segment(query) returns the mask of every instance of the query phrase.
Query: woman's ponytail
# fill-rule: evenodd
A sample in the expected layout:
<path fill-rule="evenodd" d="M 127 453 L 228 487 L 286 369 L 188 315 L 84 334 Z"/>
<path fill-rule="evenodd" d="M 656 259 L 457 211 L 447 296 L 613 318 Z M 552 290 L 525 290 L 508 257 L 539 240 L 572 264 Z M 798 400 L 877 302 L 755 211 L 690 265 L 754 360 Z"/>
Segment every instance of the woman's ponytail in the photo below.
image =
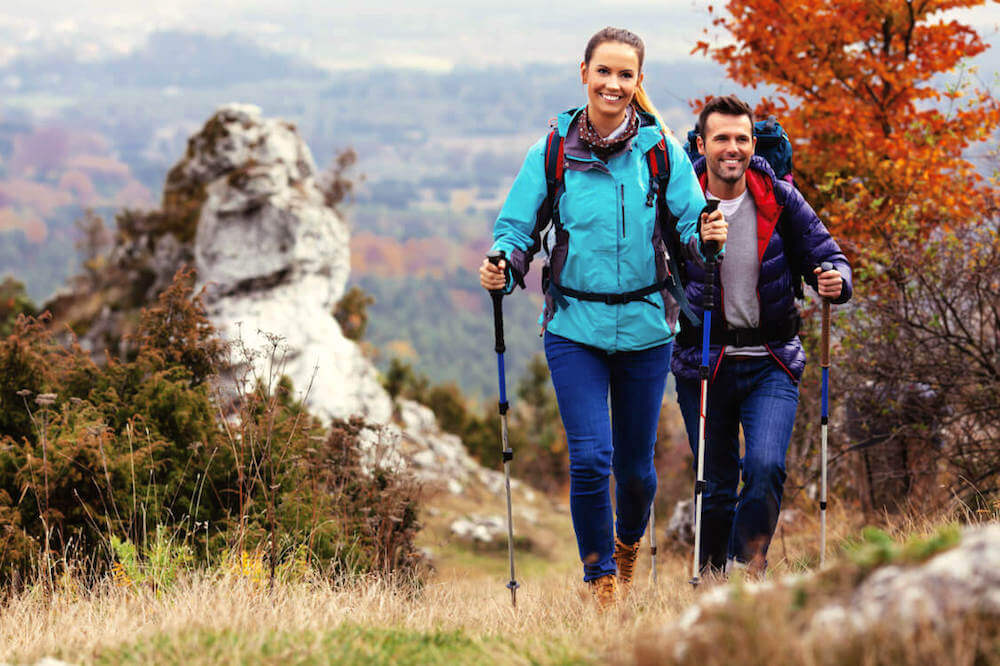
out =
<path fill-rule="evenodd" d="M 649 98 L 642 85 L 640 83 L 636 88 L 633 103 L 641 110 L 651 114 L 664 132 L 671 133 L 667 127 L 660 114 Z"/>

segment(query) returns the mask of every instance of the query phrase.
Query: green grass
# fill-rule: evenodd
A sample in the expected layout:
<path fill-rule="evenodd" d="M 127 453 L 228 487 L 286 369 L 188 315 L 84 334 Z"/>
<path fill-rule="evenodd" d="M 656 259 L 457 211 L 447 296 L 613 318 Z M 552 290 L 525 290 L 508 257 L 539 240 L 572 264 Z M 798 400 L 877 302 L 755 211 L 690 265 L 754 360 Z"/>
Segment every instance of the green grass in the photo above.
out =
<path fill-rule="evenodd" d="M 213 632 L 205 630 L 163 633 L 94 655 L 96 664 L 148 664 L 152 663 L 217 664 L 416 664 L 486 664 L 502 654 L 509 662 L 511 649 L 495 638 L 471 638 L 463 630 L 425 632 L 367 627 L 345 624 L 325 632 L 274 631 L 265 635 L 247 636 L 232 630 Z"/>

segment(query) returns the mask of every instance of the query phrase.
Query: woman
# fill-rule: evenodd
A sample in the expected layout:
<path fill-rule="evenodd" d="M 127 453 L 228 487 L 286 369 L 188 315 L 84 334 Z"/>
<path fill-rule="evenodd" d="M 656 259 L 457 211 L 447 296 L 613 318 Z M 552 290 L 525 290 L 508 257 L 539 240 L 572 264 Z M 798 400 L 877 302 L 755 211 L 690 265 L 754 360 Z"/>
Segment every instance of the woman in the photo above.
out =
<path fill-rule="evenodd" d="M 545 311 L 542 316 L 545 351 L 567 437 L 570 463 L 570 506 L 585 578 L 602 608 L 614 602 L 616 583 L 628 586 L 657 485 L 653 459 L 656 431 L 679 309 L 665 289 L 649 290 L 667 277 L 648 154 L 665 136 L 663 124 L 642 88 L 644 48 L 641 38 L 624 29 L 604 28 L 589 40 L 580 70 L 588 105 L 558 116 L 558 129 L 565 155 L 562 188 L 556 188 L 552 213 L 556 241 L 550 252 Z M 515 283 L 521 285 L 549 211 L 539 213 L 547 198 L 545 137 L 530 149 L 494 227 L 494 247 L 508 259 L 495 266 L 485 260 L 480 268 L 480 282 L 485 289 L 511 291 Z M 664 200 L 675 217 L 682 243 L 695 247 L 696 222 L 706 202 L 689 161 L 679 144 L 671 137 L 665 141 L 671 171 Z M 613 532 L 609 474 L 613 468 L 616 481 L 616 524 Z"/>

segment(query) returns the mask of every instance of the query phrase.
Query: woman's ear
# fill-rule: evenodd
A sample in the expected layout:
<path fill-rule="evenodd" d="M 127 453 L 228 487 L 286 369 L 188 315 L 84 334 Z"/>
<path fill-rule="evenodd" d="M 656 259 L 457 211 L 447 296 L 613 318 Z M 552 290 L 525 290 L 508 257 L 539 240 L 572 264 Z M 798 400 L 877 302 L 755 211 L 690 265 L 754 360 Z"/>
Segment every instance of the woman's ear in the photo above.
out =
<path fill-rule="evenodd" d="M 587 63 L 582 61 L 580 66 L 581 82 L 583 84 L 587 84 Z"/>

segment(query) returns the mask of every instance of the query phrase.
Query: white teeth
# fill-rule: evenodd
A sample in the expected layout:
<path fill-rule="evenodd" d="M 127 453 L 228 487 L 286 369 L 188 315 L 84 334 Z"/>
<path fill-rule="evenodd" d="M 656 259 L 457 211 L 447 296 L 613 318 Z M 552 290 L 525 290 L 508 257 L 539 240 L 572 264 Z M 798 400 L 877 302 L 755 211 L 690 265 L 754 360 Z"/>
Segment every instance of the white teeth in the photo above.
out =
<path fill-rule="evenodd" d="M 617 101 L 621 99 L 621 96 L 613 96 L 605 94 L 600 95 L 606 100 L 612 102 L 613 102 Z"/>

